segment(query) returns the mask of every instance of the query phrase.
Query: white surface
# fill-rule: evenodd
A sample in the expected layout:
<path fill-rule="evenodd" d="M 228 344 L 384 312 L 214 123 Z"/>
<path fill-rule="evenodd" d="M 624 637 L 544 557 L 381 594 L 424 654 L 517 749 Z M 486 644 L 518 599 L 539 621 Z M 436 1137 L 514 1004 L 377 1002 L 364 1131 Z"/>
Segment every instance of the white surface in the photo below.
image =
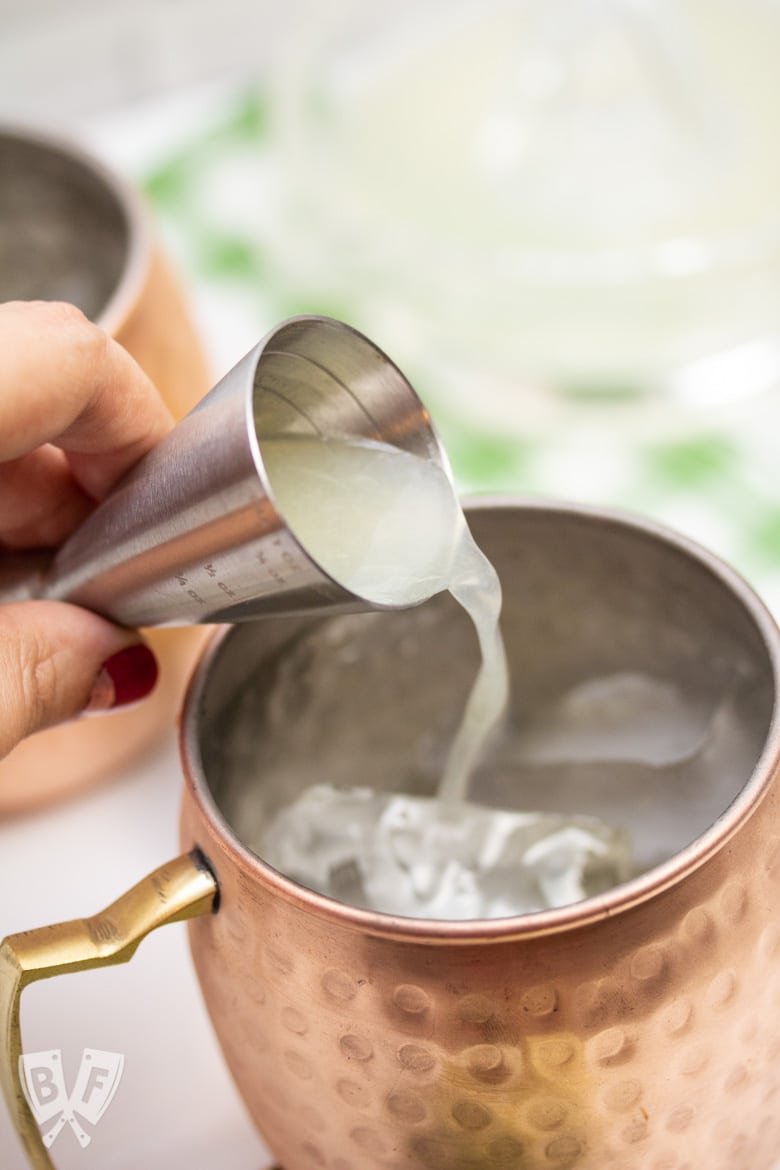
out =
<path fill-rule="evenodd" d="M 184 924 L 162 928 L 145 941 L 129 965 L 47 981 L 27 989 L 23 1002 L 23 1032 L 26 1052 L 62 1049 L 67 1089 L 71 1091 L 84 1047 L 121 1053 L 126 1057 L 124 1074 L 115 1097 L 93 1134 L 92 1144 L 83 1151 L 67 1126 L 51 1150 L 59 1170 L 208 1170 L 262 1170 L 270 1161 L 246 1114 L 222 1058 L 202 1002 L 191 963 Z M 56 809 L 0 825 L 0 887 L 3 891 L 0 935 L 92 913 L 109 903 L 153 868 L 178 854 L 177 829 L 181 775 L 172 732 L 169 740 L 112 783 Z M 0 1103 L 0 1167 L 4 1170 L 28 1170 L 4 1106 Z"/>

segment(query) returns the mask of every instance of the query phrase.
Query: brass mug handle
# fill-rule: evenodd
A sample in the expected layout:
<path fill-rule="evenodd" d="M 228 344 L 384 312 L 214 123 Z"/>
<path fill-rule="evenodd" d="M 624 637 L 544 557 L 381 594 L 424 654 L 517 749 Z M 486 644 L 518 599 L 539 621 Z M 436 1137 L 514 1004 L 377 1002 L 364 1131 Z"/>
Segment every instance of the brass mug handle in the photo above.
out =
<path fill-rule="evenodd" d="M 15 1126 L 33 1170 L 55 1170 L 24 1091 L 21 1070 L 22 1046 L 20 1023 L 20 994 L 29 983 L 62 974 L 123 963 L 131 959 L 142 939 L 158 927 L 210 913 L 215 909 L 219 885 L 198 850 L 175 859 L 152 872 L 105 910 L 93 916 L 8 936 L 0 945 L 0 1082 Z"/>

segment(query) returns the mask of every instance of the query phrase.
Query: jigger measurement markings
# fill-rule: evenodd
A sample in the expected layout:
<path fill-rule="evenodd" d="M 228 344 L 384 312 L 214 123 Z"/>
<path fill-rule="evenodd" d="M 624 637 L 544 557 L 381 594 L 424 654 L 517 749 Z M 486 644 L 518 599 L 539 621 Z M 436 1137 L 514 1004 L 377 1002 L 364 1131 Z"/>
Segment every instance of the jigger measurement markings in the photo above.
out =
<path fill-rule="evenodd" d="M 202 566 L 202 570 L 207 576 L 225 595 L 231 598 L 235 598 L 237 593 L 225 582 L 218 577 L 218 570 L 214 566 L 212 562 Z"/>
<path fill-rule="evenodd" d="M 271 578 L 274 583 L 280 586 L 284 586 L 288 583 L 285 575 L 269 557 L 262 548 L 257 550 L 256 557 L 257 561 L 262 567 L 264 574 Z M 277 539 L 272 542 L 278 548 L 281 544 L 281 542 Z M 295 559 L 293 556 L 293 566 L 295 566 Z"/>
<path fill-rule="evenodd" d="M 200 605 L 205 607 L 207 603 L 203 597 L 192 587 L 188 587 L 189 583 L 189 579 L 185 576 L 179 574 L 175 576 L 175 580 L 183 589 L 187 596 Z"/>
<path fill-rule="evenodd" d="M 236 592 L 225 582 L 218 578 L 218 570 L 210 563 L 201 567 L 201 571 L 229 598 L 236 598 Z M 195 589 L 190 585 L 189 578 L 182 574 L 175 574 L 174 579 L 192 600 L 204 607 L 210 603 Z"/>

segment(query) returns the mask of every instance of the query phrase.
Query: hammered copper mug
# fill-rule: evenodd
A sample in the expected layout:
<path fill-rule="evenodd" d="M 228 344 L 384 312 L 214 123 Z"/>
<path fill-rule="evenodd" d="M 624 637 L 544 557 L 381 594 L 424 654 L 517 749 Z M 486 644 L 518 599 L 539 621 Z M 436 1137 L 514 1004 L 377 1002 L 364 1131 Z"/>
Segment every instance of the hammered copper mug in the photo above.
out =
<path fill-rule="evenodd" d="M 619 754 L 590 767 L 585 759 L 551 772 L 538 761 L 514 766 L 499 735 L 474 779 L 473 795 L 487 802 L 592 813 L 627 827 L 633 839 L 638 876 L 607 893 L 558 909 L 513 918 L 451 922 L 395 917 L 352 907 L 307 890 L 269 867 L 238 839 L 302 791 L 320 780 L 432 792 L 477 661 L 472 630 L 447 595 L 404 612 L 269 620 L 219 632 L 200 663 L 188 693 L 180 732 L 185 778 L 180 857 L 160 868 L 101 915 L 8 938 L 0 950 L 0 1017 L 3 1087 L 33 1167 L 52 1165 L 19 1082 L 19 995 L 25 984 L 49 975 L 127 960 L 148 931 L 188 917 L 195 967 L 224 1055 L 258 1129 L 286 1170 L 557 1170 L 769 1170 L 780 1153 L 780 968 L 777 684 L 780 638 L 773 620 L 743 581 L 706 551 L 649 523 L 587 509 L 507 500 L 478 503 L 468 511 L 475 536 L 500 571 L 505 597 L 503 621 L 514 685 L 510 720 L 519 725 L 585 679 L 639 675 L 670 685 L 705 735 L 671 779 L 654 758 L 627 769 Z"/>

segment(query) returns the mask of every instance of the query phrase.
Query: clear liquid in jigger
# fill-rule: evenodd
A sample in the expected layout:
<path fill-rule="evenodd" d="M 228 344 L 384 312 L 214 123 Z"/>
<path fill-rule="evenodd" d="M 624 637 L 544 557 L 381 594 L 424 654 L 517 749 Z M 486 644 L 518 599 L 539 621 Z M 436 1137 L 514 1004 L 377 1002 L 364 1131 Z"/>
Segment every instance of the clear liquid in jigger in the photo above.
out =
<path fill-rule="evenodd" d="M 263 439 L 263 458 L 274 498 L 291 531 L 326 572 L 347 589 L 379 605 L 412 605 L 448 589 L 473 621 L 482 659 L 434 798 L 381 792 L 337 782 L 316 784 L 278 812 L 248 843 L 268 862 L 302 884 L 343 901 L 396 915 L 450 919 L 495 917 L 535 911 L 576 901 L 625 879 L 629 866 L 625 836 L 595 818 L 488 808 L 467 799 L 470 776 L 507 710 L 509 689 L 507 661 L 500 629 L 501 587 L 495 570 L 473 539 L 449 477 L 439 465 L 386 444 L 365 440 L 295 436 Z"/>

